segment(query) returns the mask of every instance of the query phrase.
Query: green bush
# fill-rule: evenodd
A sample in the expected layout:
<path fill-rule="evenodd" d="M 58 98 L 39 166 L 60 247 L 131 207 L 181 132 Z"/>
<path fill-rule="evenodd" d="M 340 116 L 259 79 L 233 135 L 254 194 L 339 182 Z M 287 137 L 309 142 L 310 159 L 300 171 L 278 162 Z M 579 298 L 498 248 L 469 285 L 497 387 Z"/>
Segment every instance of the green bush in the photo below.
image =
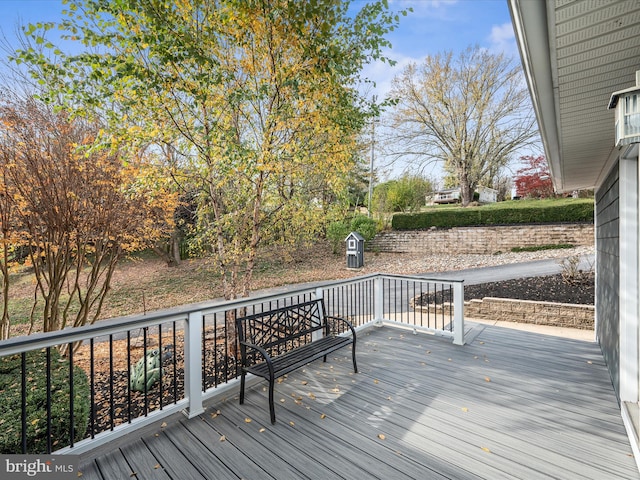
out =
<path fill-rule="evenodd" d="M 349 233 L 353 231 L 358 232 L 366 241 L 370 241 L 375 235 L 377 231 L 377 222 L 374 220 L 364 215 L 356 215 L 350 220 L 333 222 L 328 225 L 326 235 L 331 244 L 333 253 L 337 254 L 344 250 L 344 242 Z"/>
<path fill-rule="evenodd" d="M 0 359 L 0 436 L 0 454 L 17 454 L 22 452 L 21 435 L 22 430 L 21 409 L 22 396 L 21 391 L 21 354 Z M 34 454 L 47 453 L 47 417 L 46 406 L 47 396 L 46 373 L 46 352 L 43 350 L 26 353 L 26 377 L 27 381 L 26 396 L 27 418 L 27 453 Z M 69 362 L 61 357 L 55 349 L 51 349 L 51 441 L 53 451 L 70 445 L 69 436 Z M 75 442 L 83 439 L 87 429 L 90 407 L 89 383 L 85 371 L 76 367 L 74 371 L 74 398 Z"/>
<path fill-rule="evenodd" d="M 412 214 L 395 214 L 392 220 L 392 229 L 397 230 L 406 230 L 425 229 L 433 227 L 444 228 L 471 226 L 526 224 L 593 222 L 594 214 L 594 204 L 592 199 L 559 199 L 554 200 L 509 201 L 479 207 L 455 208 L 437 208 L 424 212 Z"/>
<path fill-rule="evenodd" d="M 364 215 L 357 215 L 351 220 L 350 225 L 350 231 L 354 231 L 359 233 L 366 240 L 364 241 L 369 241 L 373 239 L 377 231 L 377 222 L 374 220 Z M 351 232 L 347 232 L 347 234 Z"/>

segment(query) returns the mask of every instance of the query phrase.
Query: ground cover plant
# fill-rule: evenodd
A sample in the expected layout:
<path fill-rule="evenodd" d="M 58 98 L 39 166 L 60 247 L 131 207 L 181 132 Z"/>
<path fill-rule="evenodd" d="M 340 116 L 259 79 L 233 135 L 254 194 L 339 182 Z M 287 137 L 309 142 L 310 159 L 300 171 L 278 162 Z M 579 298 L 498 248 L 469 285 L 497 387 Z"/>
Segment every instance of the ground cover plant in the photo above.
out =
<path fill-rule="evenodd" d="M 0 394 L 3 400 L 0 404 L 0 454 L 15 454 L 22 451 L 22 429 L 21 418 L 22 392 L 21 388 L 22 368 L 21 355 L 0 358 Z M 27 453 L 42 453 L 47 451 L 47 387 L 45 371 L 47 362 L 45 350 L 27 352 L 26 363 Z M 70 423 L 69 400 L 70 393 L 69 372 L 69 361 L 62 359 L 56 349 L 51 349 L 50 362 L 51 424 L 52 451 L 69 444 Z M 81 368 L 74 368 L 73 377 L 74 418 L 75 442 L 84 438 L 88 423 L 90 404 L 89 382 L 85 373 Z"/>

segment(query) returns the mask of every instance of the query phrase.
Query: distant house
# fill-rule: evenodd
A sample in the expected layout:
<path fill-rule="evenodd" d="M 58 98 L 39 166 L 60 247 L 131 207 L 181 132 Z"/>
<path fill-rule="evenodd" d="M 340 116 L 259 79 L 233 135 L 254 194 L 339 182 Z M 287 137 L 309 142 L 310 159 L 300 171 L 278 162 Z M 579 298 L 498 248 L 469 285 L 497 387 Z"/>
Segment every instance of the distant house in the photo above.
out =
<path fill-rule="evenodd" d="M 456 203 L 461 201 L 461 196 L 460 187 L 440 190 L 434 193 L 433 203 L 438 204 L 443 204 Z M 497 202 L 498 191 L 488 187 L 479 186 L 476 190 L 479 196 L 478 200 L 481 203 L 492 203 Z"/>
<path fill-rule="evenodd" d="M 492 188 L 482 186 L 478 186 L 476 190 L 479 195 L 479 203 L 493 203 L 497 202 L 498 191 Z"/>
<path fill-rule="evenodd" d="M 452 189 L 447 189 L 441 190 L 434 192 L 433 203 L 440 204 L 456 203 L 460 201 L 460 188 L 454 188 Z"/>

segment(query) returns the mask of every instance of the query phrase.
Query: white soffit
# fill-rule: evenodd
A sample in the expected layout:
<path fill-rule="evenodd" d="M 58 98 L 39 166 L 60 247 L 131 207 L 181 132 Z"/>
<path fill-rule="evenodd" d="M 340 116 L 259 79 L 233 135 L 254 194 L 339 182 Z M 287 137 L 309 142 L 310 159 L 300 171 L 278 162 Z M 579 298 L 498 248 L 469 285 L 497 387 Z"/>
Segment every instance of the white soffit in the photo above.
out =
<path fill-rule="evenodd" d="M 606 109 L 612 92 L 635 85 L 635 71 L 640 69 L 640 0 L 509 0 L 509 5 L 525 72 L 533 100 L 556 190 L 563 191 L 596 187 L 602 182 L 617 154 L 614 148 L 614 112 Z"/>

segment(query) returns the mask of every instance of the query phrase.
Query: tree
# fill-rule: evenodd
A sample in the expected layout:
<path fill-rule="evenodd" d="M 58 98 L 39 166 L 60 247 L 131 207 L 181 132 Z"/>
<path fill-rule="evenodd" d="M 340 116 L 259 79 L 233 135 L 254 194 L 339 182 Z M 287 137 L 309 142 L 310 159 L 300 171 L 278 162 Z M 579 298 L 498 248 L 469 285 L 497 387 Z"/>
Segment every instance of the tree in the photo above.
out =
<path fill-rule="evenodd" d="M 462 203 L 466 206 L 472 200 L 475 188 L 482 183 L 491 184 L 492 180 L 509 161 L 513 153 L 536 137 L 537 130 L 528 92 L 522 78 L 521 69 L 502 54 L 495 55 L 478 47 L 470 47 L 455 58 L 452 52 L 427 57 L 421 64 L 411 63 L 393 81 L 391 95 L 397 102 L 391 113 L 393 144 L 397 145 L 395 155 L 408 157 L 419 163 L 443 162 L 445 171 L 455 176 L 461 190 Z"/>
<path fill-rule="evenodd" d="M 554 196 L 554 188 L 547 161 L 544 156 L 539 156 L 527 155 L 519 159 L 527 165 L 517 171 L 515 179 L 516 193 L 519 197 L 538 198 L 549 198 Z"/>
<path fill-rule="evenodd" d="M 192 0 L 172 2 L 117 0 L 109 2 L 71 0 L 63 26 L 69 40 L 79 40 L 87 50 L 52 62 L 32 49 L 22 49 L 15 58 L 33 65 L 32 73 L 51 90 L 50 97 L 61 98 L 79 112 L 105 116 L 109 121 L 108 142 L 118 144 L 140 142 L 159 145 L 171 144 L 181 153 L 172 167 L 172 176 L 195 192 L 198 205 L 194 245 L 213 254 L 221 274 L 226 298 L 248 295 L 259 245 L 269 242 L 291 242 L 317 235 L 330 207 L 325 200 L 338 197 L 355 162 L 354 145 L 369 113 L 356 88 L 360 71 L 367 60 L 382 57 L 382 48 L 390 46 L 384 37 L 398 23 L 398 17 L 388 12 L 384 1 L 366 4 L 355 16 L 347 15 L 349 1 L 294 2 L 283 0 Z M 33 27 L 26 32 L 40 45 L 47 43 Z"/>
<path fill-rule="evenodd" d="M 138 250 L 150 245 L 172 228 L 172 215 L 176 206 L 175 195 L 155 185 L 150 189 L 148 170 L 153 167 L 140 158 L 123 157 L 120 151 L 93 147 L 99 127 L 80 119 L 71 120 L 67 115 L 32 99 L 5 99 L 0 106 L 0 118 L 3 128 L 0 138 L 0 172 L 4 181 L 4 197 L 2 201 L 2 225 L 4 238 L 26 250 L 36 280 L 31 319 L 32 329 L 37 318 L 42 318 L 42 329 L 46 332 L 94 322 L 100 315 L 116 264 L 125 252 Z M 5 252 L 3 275 L 7 278 L 7 256 Z M 3 325 L 3 335 L 8 336 L 8 325 Z"/>
<path fill-rule="evenodd" d="M 416 211 L 425 205 L 427 195 L 433 192 L 433 181 L 419 176 L 406 174 L 399 179 L 385 182 L 376 186 L 373 193 L 373 210 L 377 212 L 383 213 Z"/>

